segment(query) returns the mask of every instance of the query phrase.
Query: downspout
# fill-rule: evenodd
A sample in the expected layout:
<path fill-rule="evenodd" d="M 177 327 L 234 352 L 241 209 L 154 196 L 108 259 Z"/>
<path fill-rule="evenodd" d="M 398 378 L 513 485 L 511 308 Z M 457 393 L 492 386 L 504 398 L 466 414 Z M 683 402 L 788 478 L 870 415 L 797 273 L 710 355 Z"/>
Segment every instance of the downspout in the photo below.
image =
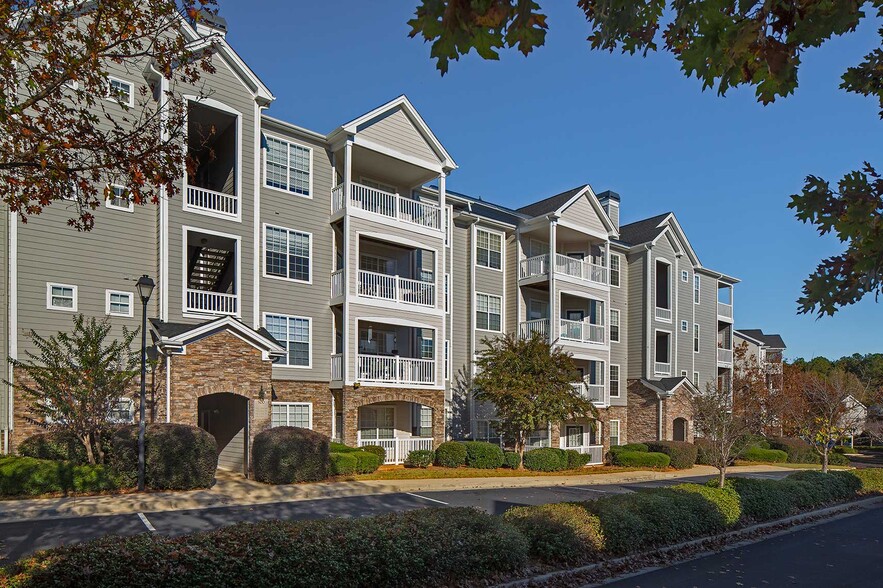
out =
<path fill-rule="evenodd" d="M 17 237 L 18 225 L 15 216 L 7 212 L 8 222 L 8 270 L 7 274 L 8 292 L 7 304 L 8 318 L 7 322 L 8 332 L 8 347 L 7 351 L 10 357 L 17 359 L 17 336 L 18 332 L 17 321 Z M 13 430 L 14 424 L 14 371 L 11 362 L 7 367 L 7 380 L 10 384 L 8 388 L 7 417 L 8 422 L 4 433 L 4 448 L 6 453 L 10 452 L 9 432 Z"/>
<path fill-rule="evenodd" d="M 653 366 L 651 349 L 653 344 L 652 340 L 652 329 L 654 318 L 652 303 L 652 294 L 651 281 L 652 277 L 651 270 L 651 255 L 652 243 L 645 246 L 645 259 L 646 315 L 645 344 L 645 364 L 644 377 L 650 380 L 655 373 L 655 369 L 651 369 Z"/>
<path fill-rule="evenodd" d="M 165 187 L 160 185 L 159 204 L 159 260 L 159 277 L 159 319 L 164 322 L 168 320 L 169 299 L 168 258 L 168 250 L 169 246 L 168 237 L 169 211 L 168 195 Z M 166 102 L 166 97 L 169 90 L 169 80 L 156 68 L 154 63 L 150 63 L 147 70 L 158 79 L 160 88 L 159 104 L 160 126 L 160 138 L 164 143 L 168 138 L 168 131 L 167 127 L 168 113 Z"/>
<path fill-rule="evenodd" d="M 662 397 L 659 397 L 658 406 L 658 431 L 657 440 L 664 440 L 663 427 L 663 401 Z"/>
<path fill-rule="evenodd" d="M 171 423 L 171 384 L 170 373 L 171 367 L 170 354 L 166 353 L 165 356 L 165 384 L 166 406 L 166 423 Z"/>

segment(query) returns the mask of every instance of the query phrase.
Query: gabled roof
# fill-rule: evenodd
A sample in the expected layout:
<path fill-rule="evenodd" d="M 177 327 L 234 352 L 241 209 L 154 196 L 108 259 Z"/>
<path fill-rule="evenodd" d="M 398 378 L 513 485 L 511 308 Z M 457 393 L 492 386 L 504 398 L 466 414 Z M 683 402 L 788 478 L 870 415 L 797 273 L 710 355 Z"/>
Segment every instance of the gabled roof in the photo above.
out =
<path fill-rule="evenodd" d="M 446 197 L 449 197 L 451 201 L 462 201 L 466 206 L 469 211 L 484 218 L 509 225 L 516 226 L 522 221 L 527 219 L 528 217 L 512 209 L 499 205 L 485 201 L 480 198 L 446 189 Z M 431 188 L 438 190 L 436 186 L 432 186 Z"/>
<path fill-rule="evenodd" d="M 734 333 L 761 343 L 766 346 L 772 349 L 786 349 L 787 347 L 782 337 L 778 334 L 764 334 L 761 329 L 736 329 Z"/>
<path fill-rule="evenodd" d="M 620 226 L 620 241 L 628 245 L 637 245 L 655 241 L 665 230 L 665 220 L 673 213 L 668 212 L 646 219 Z"/>
<path fill-rule="evenodd" d="M 530 218 L 534 218 L 550 214 L 560 214 L 580 198 L 587 198 L 607 231 L 614 236 L 618 234 L 617 228 L 612 222 L 589 184 L 585 184 L 566 191 L 525 206 L 518 209 L 518 212 Z"/>
<path fill-rule="evenodd" d="M 150 330 L 153 338 L 158 348 L 179 348 L 221 331 L 226 330 L 235 334 L 256 348 L 271 356 L 285 355 L 286 350 L 265 328 L 253 329 L 235 318 L 226 316 L 195 324 L 176 323 L 164 322 L 157 319 L 150 319 Z"/>
<path fill-rule="evenodd" d="M 684 376 L 672 377 L 662 378 L 658 380 L 650 380 L 642 378 L 641 383 L 648 388 L 654 391 L 661 396 L 672 396 L 679 386 L 685 386 L 688 392 L 693 395 L 700 393 L 699 389 L 695 386 L 691 380 Z"/>

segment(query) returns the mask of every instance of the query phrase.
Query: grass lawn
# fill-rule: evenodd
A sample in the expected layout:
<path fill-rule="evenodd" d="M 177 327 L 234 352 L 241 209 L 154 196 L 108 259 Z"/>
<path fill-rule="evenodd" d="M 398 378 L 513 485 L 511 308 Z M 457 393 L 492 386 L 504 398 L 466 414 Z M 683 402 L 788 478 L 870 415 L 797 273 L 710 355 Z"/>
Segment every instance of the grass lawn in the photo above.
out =
<path fill-rule="evenodd" d="M 739 466 L 768 465 L 793 469 L 816 470 L 821 470 L 821 464 L 807 464 L 783 462 L 760 462 L 754 461 L 736 460 L 734 465 Z M 852 466 L 829 465 L 829 469 L 839 469 L 844 470 L 853 469 Z"/>
<path fill-rule="evenodd" d="M 371 474 L 365 474 L 336 478 L 340 480 L 396 480 L 421 479 L 473 478 L 559 476 L 583 476 L 621 472 L 638 471 L 643 468 L 632 468 L 612 466 L 598 466 L 553 472 L 541 472 L 526 470 L 514 470 L 506 468 L 492 469 L 430 467 L 425 469 L 417 468 L 405 468 L 401 466 L 386 466 Z"/>

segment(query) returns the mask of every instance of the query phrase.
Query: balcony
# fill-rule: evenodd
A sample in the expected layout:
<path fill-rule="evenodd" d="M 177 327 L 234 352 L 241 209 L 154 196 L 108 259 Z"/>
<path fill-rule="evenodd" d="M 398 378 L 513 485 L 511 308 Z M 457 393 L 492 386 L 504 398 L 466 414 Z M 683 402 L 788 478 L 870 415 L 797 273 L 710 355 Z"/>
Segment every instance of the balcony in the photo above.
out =
<path fill-rule="evenodd" d="M 435 359 L 422 359 L 393 356 L 369 355 L 357 354 L 357 377 L 360 382 L 365 383 L 428 385 L 435 385 Z"/>
<path fill-rule="evenodd" d="M 587 378 L 584 382 L 576 382 L 572 384 L 574 393 L 584 397 L 590 401 L 597 404 L 607 404 L 606 386 L 603 384 L 591 384 Z"/>
<path fill-rule="evenodd" d="M 718 364 L 723 364 L 732 365 L 733 361 L 733 349 L 717 348 L 717 360 Z"/>
<path fill-rule="evenodd" d="M 237 165 L 240 138 L 236 114 L 220 110 L 196 101 L 187 101 L 186 147 L 189 160 L 183 206 L 185 210 L 223 218 L 238 220 L 241 212 L 239 193 L 241 171 Z"/>
<path fill-rule="evenodd" d="M 519 338 L 527 339 L 538 333 L 548 340 L 549 333 L 549 319 L 533 319 L 519 324 Z"/>
<path fill-rule="evenodd" d="M 331 275 L 331 297 L 336 298 L 341 296 L 345 293 L 344 282 L 344 269 L 335 270 Z"/>
<path fill-rule="evenodd" d="M 343 355 L 339 353 L 331 355 L 331 381 L 343 381 Z"/>
<path fill-rule="evenodd" d="M 232 294 L 192 289 L 186 289 L 186 303 L 185 312 L 191 312 L 201 314 L 234 315 L 238 315 L 238 295 Z"/>
<path fill-rule="evenodd" d="M 549 271 L 549 255 L 539 255 L 525 259 L 520 262 L 520 272 L 519 277 L 523 279 L 543 275 L 547 275 Z"/>
<path fill-rule="evenodd" d="M 555 271 L 557 275 L 567 276 L 586 282 L 602 285 L 608 285 L 607 268 L 587 261 L 555 253 Z M 543 254 L 524 259 L 520 263 L 519 279 L 525 279 L 549 274 L 549 255 Z"/>
<path fill-rule="evenodd" d="M 206 212 L 222 216 L 233 218 L 238 218 L 239 214 L 239 200 L 237 196 L 203 188 L 188 185 L 186 191 L 186 208 L 192 210 Z"/>
<path fill-rule="evenodd" d="M 604 345 L 606 342 L 606 326 L 591 323 L 587 320 L 579 321 L 560 319 L 560 339 L 564 341 Z"/>
<path fill-rule="evenodd" d="M 440 207 L 434 204 L 426 203 L 355 183 L 350 183 L 351 193 L 349 202 L 346 201 L 345 186 L 341 184 L 332 189 L 332 214 L 350 207 L 363 210 L 381 216 L 437 230 L 441 229 L 442 225 L 441 221 L 442 216 Z"/>
<path fill-rule="evenodd" d="M 733 321 L 733 308 L 732 304 L 722 303 L 724 302 L 717 302 L 717 310 L 718 318 L 731 322 Z"/>
<path fill-rule="evenodd" d="M 655 316 L 656 320 L 664 322 L 672 322 L 672 310 L 668 308 L 655 307 Z"/>
<path fill-rule="evenodd" d="M 361 432 L 358 432 L 357 447 L 372 445 L 382 446 L 386 451 L 384 465 L 399 464 L 403 463 L 411 451 L 418 450 L 432 451 L 433 447 L 433 439 L 424 437 L 397 438 L 381 439 L 361 439 Z"/>
<path fill-rule="evenodd" d="M 658 362 L 658 361 L 654 363 L 654 374 L 658 376 L 671 376 L 672 368 L 672 363 Z"/>
<path fill-rule="evenodd" d="M 435 307 L 435 283 L 405 278 L 395 275 L 390 275 L 363 270 L 358 271 L 358 292 L 359 296 L 393 301 L 408 304 Z"/>

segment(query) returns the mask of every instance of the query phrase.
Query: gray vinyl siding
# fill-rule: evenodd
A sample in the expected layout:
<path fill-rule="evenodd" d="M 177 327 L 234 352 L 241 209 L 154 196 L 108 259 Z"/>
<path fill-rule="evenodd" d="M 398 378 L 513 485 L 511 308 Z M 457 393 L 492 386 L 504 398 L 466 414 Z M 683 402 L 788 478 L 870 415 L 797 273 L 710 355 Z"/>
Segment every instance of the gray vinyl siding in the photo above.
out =
<path fill-rule="evenodd" d="M 678 260 L 678 268 L 676 274 L 676 297 L 678 309 L 675 326 L 677 332 L 678 350 L 676 371 L 673 375 L 680 376 L 682 371 L 686 371 L 691 381 L 694 368 L 693 335 L 695 308 L 693 301 L 693 281 L 694 269 L 685 256 Z M 688 282 L 682 282 L 680 273 L 684 270 L 689 271 Z M 687 320 L 687 332 L 681 332 L 681 320 Z M 705 337 L 704 326 L 700 326 L 700 340 Z"/>
<path fill-rule="evenodd" d="M 0 260 L 0 371 L 0 410 L 0 430 L 6 430 L 8 426 L 9 411 L 8 402 L 8 386 L 4 383 L 8 376 L 8 364 L 7 359 L 9 355 L 8 341 L 9 327 L 8 319 L 9 315 L 9 275 L 8 271 L 9 259 L 9 230 L 8 230 L 10 214 L 8 207 L 3 206 L 0 215 Z M 0 452 L 5 448 L 0 447 Z"/>
<path fill-rule="evenodd" d="M 450 390 L 451 428 L 449 432 L 454 438 L 462 438 L 471 431 L 470 393 L 465 385 L 464 376 L 468 377 L 471 372 L 472 352 L 472 296 L 473 288 L 470 269 L 472 260 L 470 246 L 470 227 L 454 220 L 453 224 L 450 254 L 452 267 L 451 278 L 453 286 L 449 338 L 451 342 L 451 380 L 449 384 Z"/>
<path fill-rule="evenodd" d="M 262 165 L 260 204 L 260 314 L 261 325 L 265 323 L 264 316 L 268 313 L 311 318 L 311 369 L 273 366 L 273 379 L 313 381 L 330 381 L 330 357 L 333 352 L 334 336 L 333 317 L 329 303 L 334 262 L 333 230 L 328 218 L 331 207 L 332 167 L 330 155 L 324 143 L 302 135 L 297 135 L 266 121 L 262 124 L 264 132 L 312 150 L 312 167 L 311 172 L 312 198 L 267 187 L 264 182 Z M 311 233 L 311 284 L 265 276 L 265 225 Z"/>
<path fill-rule="evenodd" d="M 695 364 L 694 371 L 699 371 L 700 375 L 699 388 L 704 391 L 707 384 L 716 385 L 717 375 L 717 280 L 713 277 L 700 272 L 701 278 L 700 304 L 695 305 L 695 322 L 700 325 L 700 353 L 694 355 Z"/>
<path fill-rule="evenodd" d="M 656 351 L 656 337 L 655 332 L 658 330 L 671 332 L 669 358 L 672 365 L 671 375 L 678 375 L 677 358 L 677 333 L 674 320 L 670 323 L 663 321 L 657 320 L 655 311 L 656 303 L 657 261 L 661 258 L 671 264 L 670 272 L 674 278 L 676 255 L 674 249 L 667 238 L 660 238 L 651 250 L 651 260 L 652 258 L 650 285 L 652 311 L 651 316 L 652 323 L 651 338 L 651 361 L 655 363 Z M 654 378 L 654 366 L 651 364 L 648 370 Z M 674 298 L 671 298 L 670 304 L 674 317 Z"/>
<path fill-rule="evenodd" d="M 627 281 L 621 282 L 627 286 L 628 312 L 627 334 L 628 364 L 627 373 L 629 379 L 643 378 L 646 374 L 645 366 L 646 324 L 645 320 L 649 320 L 646 310 L 646 291 L 645 276 L 648 253 L 638 253 L 626 257 L 623 253 L 623 264 L 628 266 L 628 274 Z"/>
<path fill-rule="evenodd" d="M 620 273 L 620 287 L 610 287 L 610 308 L 620 312 L 619 342 L 610 341 L 610 364 L 620 365 L 620 373 L 619 398 L 611 397 L 611 405 L 624 406 L 627 402 L 627 381 L 629 366 L 629 349 L 630 341 L 629 318 L 630 310 L 629 305 L 628 286 L 630 282 L 630 268 L 626 260 L 625 254 L 621 254 Z"/>
<path fill-rule="evenodd" d="M 410 154 L 425 160 L 434 162 L 438 161 L 438 157 L 402 110 L 397 109 L 377 119 L 367 122 L 362 127 L 358 129 L 359 135 L 374 142 L 390 148 L 402 153 Z"/>
<path fill-rule="evenodd" d="M 518 267 L 516 237 L 514 233 L 505 238 L 505 259 L 504 263 L 506 270 L 504 275 L 506 296 L 504 302 L 503 330 L 506 332 L 517 332 L 518 326 L 518 305 L 519 289 L 517 285 Z"/>
<path fill-rule="evenodd" d="M 600 219 L 596 210 L 586 197 L 582 197 L 572 204 L 561 213 L 561 219 L 580 226 L 588 228 L 597 233 L 607 234 L 607 230 Z"/>
<path fill-rule="evenodd" d="M 494 338 L 507 331 L 506 317 L 509 311 L 506 287 L 506 274 L 511 271 L 509 264 L 510 258 L 509 248 L 514 247 L 514 243 L 503 234 L 502 241 L 501 270 L 476 265 L 476 244 L 471 242 L 469 254 L 471 261 L 467 263 L 467 267 L 475 263 L 475 284 L 467 307 L 470 313 L 474 315 L 476 308 L 476 297 L 477 293 L 487 294 L 501 297 L 502 304 L 501 315 L 501 333 L 476 328 L 474 334 L 474 348 L 477 353 L 485 348 L 481 341 L 486 338 Z M 498 228 L 484 225 L 480 221 L 475 227 L 477 236 L 478 229 L 485 229 L 497 234 L 502 232 Z"/>

